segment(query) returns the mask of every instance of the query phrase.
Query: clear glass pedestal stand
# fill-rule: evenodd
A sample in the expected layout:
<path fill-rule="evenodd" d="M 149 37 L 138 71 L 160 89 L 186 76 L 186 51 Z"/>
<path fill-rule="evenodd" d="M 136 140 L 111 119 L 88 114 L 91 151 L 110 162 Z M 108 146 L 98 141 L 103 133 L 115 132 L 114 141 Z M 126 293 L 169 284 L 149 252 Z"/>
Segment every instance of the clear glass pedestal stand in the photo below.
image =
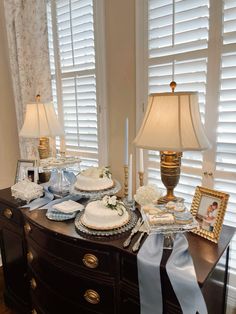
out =
<path fill-rule="evenodd" d="M 69 194 L 70 188 L 76 178 L 73 172 L 68 172 L 67 173 L 66 168 L 56 168 L 51 171 L 51 177 L 49 181 L 49 191 L 53 193 L 55 195 L 54 196 L 59 198 L 64 197 Z"/>
<path fill-rule="evenodd" d="M 167 233 L 164 233 L 164 239 L 163 248 L 166 249 L 172 250 L 173 248 L 174 241 L 175 237 L 175 233 L 171 232 Z"/>

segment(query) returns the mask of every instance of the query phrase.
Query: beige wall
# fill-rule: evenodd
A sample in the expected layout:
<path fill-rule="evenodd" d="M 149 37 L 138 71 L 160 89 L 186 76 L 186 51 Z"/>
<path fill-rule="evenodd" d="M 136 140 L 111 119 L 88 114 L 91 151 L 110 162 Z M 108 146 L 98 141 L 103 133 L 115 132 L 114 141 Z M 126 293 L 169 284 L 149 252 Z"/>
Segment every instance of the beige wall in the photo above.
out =
<path fill-rule="evenodd" d="M 129 144 L 130 152 L 134 152 L 134 148 L 132 142 L 135 136 L 135 0 L 106 0 L 106 29 L 107 83 L 108 99 L 109 121 L 109 163 L 114 177 L 123 183 L 124 137 L 124 128 L 125 118 L 129 117 Z M 135 159 L 133 165 L 135 165 Z"/>
<path fill-rule="evenodd" d="M 19 156 L 18 140 L 16 123 L 16 119 L 13 96 L 10 74 L 9 67 L 9 62 L 7 52 L 7 47 L 6 32 L 4 20 L 3 5 L 3 1 L 0 1 L 0 59 L 0 188 L 4 188 L 10 186 L 14 182 L 16 167 L 16 163 Z"/>

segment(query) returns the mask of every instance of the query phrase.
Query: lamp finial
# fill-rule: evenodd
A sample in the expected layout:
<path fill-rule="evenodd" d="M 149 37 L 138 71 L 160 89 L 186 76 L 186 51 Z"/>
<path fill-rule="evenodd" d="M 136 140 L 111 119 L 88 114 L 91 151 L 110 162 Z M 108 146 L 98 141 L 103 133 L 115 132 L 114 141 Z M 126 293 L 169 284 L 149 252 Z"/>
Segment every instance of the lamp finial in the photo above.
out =
<path fill-rule="evenodd" d="M 177 83 L 174 81 L 173 80 L 170 84 L 171 89 L 174 94 L 175 87 L 176 89 Z"/>
<path fill-rule="evenodd" d="M 40 102 L 40 94 L 37 94 L 35 98 L 36 100 L 36 102 Z"/>

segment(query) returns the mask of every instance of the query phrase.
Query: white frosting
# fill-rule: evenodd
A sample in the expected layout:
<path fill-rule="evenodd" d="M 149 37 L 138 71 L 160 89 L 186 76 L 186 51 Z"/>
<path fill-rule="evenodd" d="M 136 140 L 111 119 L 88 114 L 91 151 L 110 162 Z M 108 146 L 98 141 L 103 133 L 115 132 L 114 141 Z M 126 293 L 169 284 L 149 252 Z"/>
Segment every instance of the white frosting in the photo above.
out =
<path fill-rule="evenodd" d="M 112 209 L 105 206 L 104 206 L 103 202 L 99 200 L 100 201 L 95 201 L 91 202 L 86 206 L 85 211 L 82 217 L 82 223 L 86 226 L 93 229 L 102 230 L 108 230 L 120 227 L 122 226 L 129 221 L 129 215 L 126 209 L 124 209 L 123 215 L 119 215 L 117 210 L 112 210 Z"/>
<path fill-rule="evenodd" d="M 96 191 L 103 190 L 111 188 L 114 184 L 112 179 L 106 178 L 100 178 L 96 179 L 84 176 L 83 175 L 79 175 L 77 178 L 77 182 L 75 184 L 75 188 L 79 190 L 88 191 Z"/>

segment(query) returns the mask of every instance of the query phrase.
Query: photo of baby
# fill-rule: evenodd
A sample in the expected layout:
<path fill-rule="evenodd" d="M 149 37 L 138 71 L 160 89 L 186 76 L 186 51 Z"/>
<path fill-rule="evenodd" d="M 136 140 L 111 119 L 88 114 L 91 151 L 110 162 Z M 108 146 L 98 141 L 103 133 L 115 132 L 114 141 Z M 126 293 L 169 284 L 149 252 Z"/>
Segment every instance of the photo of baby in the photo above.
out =
<path fill-rule="evenodd" d="M 196 217 L 202 229 L 212 232 L 214 230 L 214 226 L 218 212 L 218 202 L 215 200 L 211 198 L 204 196 L 203 196 L 201 201 L 200 203 L 199 210 Z"/>

